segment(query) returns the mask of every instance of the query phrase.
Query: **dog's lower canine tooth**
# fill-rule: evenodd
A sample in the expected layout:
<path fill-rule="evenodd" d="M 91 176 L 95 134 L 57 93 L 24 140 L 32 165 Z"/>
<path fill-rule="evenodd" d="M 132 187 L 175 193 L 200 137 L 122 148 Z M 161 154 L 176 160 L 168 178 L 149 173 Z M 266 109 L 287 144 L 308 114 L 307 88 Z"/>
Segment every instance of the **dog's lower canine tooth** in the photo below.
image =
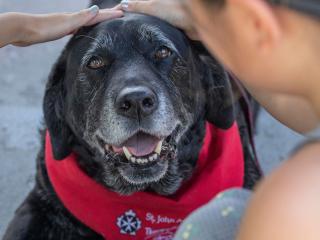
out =
<path fill-rule="evenodd" d="M 126 147 L 123 147 L 123 151 L 127 159 L 130 160 L 130 159 L 132 156 L 132 155 Z"/>
<path fill-rule="evenodd" d="M 132 157 L 130 160 L 131 162 L 136 163 L 136 158 Z"/>
<path fill-rule="evenodd" d="M 163 141 L 160 141 L 157 145 L 155 151 L 156 153 L 160 155 Z"/>

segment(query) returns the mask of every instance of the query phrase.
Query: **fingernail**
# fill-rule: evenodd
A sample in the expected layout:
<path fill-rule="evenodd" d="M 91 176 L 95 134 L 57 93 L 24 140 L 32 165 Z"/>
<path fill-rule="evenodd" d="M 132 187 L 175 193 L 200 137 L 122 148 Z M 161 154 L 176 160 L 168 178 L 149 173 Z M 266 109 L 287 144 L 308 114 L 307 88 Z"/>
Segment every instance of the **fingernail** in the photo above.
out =
<path fill-rule="evenodd" d="M 90 14 L 94 15 L 98 15 L 97 14 L 99 11 L 99 7 L 96 5 L 91 6 L 89 9 L 88 9 L 90 13 Z"/>
<path fill-rule="evenodd" d="M 122 0 L 120 4 L 121 4 L 122 9 L 126 10 L 127 8 L 128 10 L 129 4 L 129 0 Z"/>

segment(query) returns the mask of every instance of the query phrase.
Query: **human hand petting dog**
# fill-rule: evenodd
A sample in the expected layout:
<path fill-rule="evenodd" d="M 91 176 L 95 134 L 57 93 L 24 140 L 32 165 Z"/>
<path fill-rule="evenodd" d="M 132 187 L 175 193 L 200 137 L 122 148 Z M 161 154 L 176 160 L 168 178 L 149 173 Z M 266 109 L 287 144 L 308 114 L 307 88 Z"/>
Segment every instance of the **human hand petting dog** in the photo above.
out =
<path fill-rule="evenodd" d="M 92 6 L 92 7 L 73 13 L 66 13 L 40 14 L 10 13 L 6 13 L 0 14 L 0 47 L 10 44 L 18 46 L 28 46 L 33 44 L 55 40 L 61 38 L 78 30 L 80 27 L 92 25 L 102 21 L 123 16 L 123 12 L 120 8 L 120 6 L 115 7 L 115 8 L 99 10 L 99 6 Z"/>
<path fill-rule="evenodd" d="M 123 0 L 120 5 L 122 10 L 124 11 L 141 13 L 154 16 L 159 18 L 168 22 L 174 26 L 179 28 L 183 30 L 191 39 L 195 40 L 199 40 L 198 35 L 181 1 L 165 0 Z"/>

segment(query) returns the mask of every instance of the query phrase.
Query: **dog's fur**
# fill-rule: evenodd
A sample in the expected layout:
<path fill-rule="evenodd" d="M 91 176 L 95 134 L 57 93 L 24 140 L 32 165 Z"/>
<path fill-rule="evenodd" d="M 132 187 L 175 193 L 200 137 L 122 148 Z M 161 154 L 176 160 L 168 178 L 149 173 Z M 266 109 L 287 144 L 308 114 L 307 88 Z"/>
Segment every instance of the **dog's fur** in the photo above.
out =
<path fill-rule="evenodd" d="M 237 111 L 239 105 L 233 101 L 231 88 L 228 76 L 224 70 L 213 58 L 202 55 L 191 41 L 180 31 L 168 24 L 156 18 L 137 14 L 128 14 L 123 18 L 101 23 L 95 26 L 81 29 L 69 42 L 53 69 L 48 81 L 44 101 L 44 110 L 46 125 L 51 137 L 55 159 L 62 159 L 74 150 L 79 156 L 79 164 L 86 173 L 105 187 L 121 194 L 131 194 L 137 191 L 152 191 L 162 195 L 170 195 L 176 192 L 184 181 L 192 175 L 205 134 L 205 122 L 208 121 L 223 129 L 230 128 L 236 117 L 239 123 L 245 154 L 245 187 L 251 188 L 260 176 L 249 142 L 248 128 L 242 111 Z M 60 240 L 103 239 L 101 237 L 72 217 L 58 199 L 49 181 L 44 162 L 44 139 L 45 129 L 42 133 L 42 147 L 37 160 L 36 186 L 18 210 L 5 235 L 4 240 L 32 240 L 49 239 Z M 142 132 L 165 140 L 160 159 L 141 172 L 141 168 L 130 165 L 123 155 L 104 148 L 106 144 L 120 146 L 133 135 Z M 146 115 L 133 115 L 127 116 L 120 112 L 115 103 L 121 91 L 127 87 L 136 88 L 142 87 L 150 89 L 156 97 L 158 103 L 153 112 Z M 95 70 L 88 68 L 88 64 L 96 54 L 106 61 L 106 66 Z M 163 46 L 171 49 L 172 54 L 167 58 L 159 60 L 154 58 L 156 50 Z M 110 7 L 117 1 L 93 1 L 103 7 Z"/>

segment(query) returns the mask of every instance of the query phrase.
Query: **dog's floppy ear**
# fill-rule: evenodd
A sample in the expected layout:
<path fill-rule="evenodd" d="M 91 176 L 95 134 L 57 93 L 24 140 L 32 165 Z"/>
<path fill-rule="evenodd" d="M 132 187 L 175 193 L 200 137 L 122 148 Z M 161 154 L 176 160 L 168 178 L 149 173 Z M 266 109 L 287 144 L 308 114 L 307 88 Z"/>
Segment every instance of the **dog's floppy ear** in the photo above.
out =
<path fill-rule="evenodd" d="M 212 123 L 219 128 L 223 129 L 227 129 L 231 127 L 235 120 L 234 97 L 233 99 L 232 88 L 229 77 L 227 73 L 222 66 L 215 61 L 211 57 L 202 57 L 202 60 L 205 65 L 204 73 L 204 85 L 206 92 L 206 120 Z"/>
<path fill-rule="evenodd" d="M 64 102 L 65 97 L 64 80 L 66 68 L 66 49 L 62 54 L 53 68 L 46 86 L 45 94 L 43 104 L 43 108 L 46 125 L 50 134 L 51 141 L 53 152 L 54 157 L 57 161 L 63 159 L 70 154 L 71 150 L 70 144 L 71 140 L 71 131 L 67 125 L 64 118 L 65 111 Z"/>

